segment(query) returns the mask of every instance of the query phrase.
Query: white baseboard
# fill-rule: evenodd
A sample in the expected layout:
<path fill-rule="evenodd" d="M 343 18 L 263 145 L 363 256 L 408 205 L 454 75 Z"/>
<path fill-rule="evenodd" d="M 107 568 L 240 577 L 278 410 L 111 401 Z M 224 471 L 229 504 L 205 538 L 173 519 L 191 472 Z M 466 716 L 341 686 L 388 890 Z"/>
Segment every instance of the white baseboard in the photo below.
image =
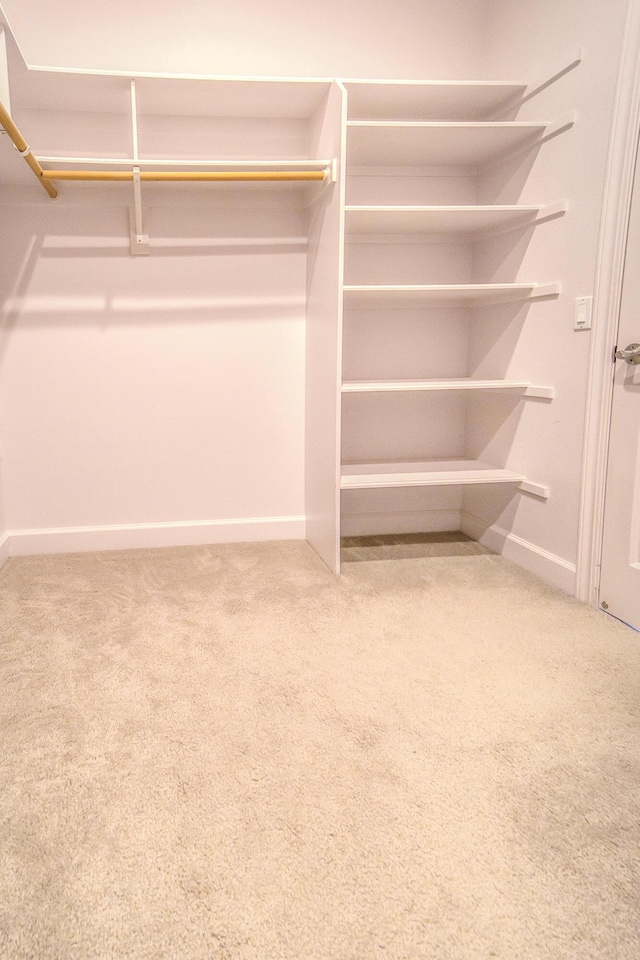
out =
<path fill-rule="evenodd" d="M 372 536 L 376 535 L 450 531 L 460 529 L 460 509 L 440 509 L 434 510 L 409 512 L 343 514 L 341 518 L 341 536 Z"/>
<path fill-rule="evenodd" d="M 8 559 L 10 555 L 10 539 L 8 533 L 4 533 L 4 534 L 0 536 L 0 569 Z"/>
<path fill-rule="evenodd" d="M 461 512 L 461 530 L 473 539 L 545 581 L 571 595 L 575 595 L 576 569 L 575 565 L 530 542 L 525 540 L 495 524 L 487 527 L 485 522 L 465 511 Z"/>
<path fill-rule="evenodd" d="M 154 548 L 161 547 L 202 545 L 219 543 L 252 542 L 272 540 L 305 539 L 305 518 L 301 516 L 290 517 L 248 518 L 203 522 L 196 521 L 184 522 L 19 530 L 8 531 L 6 536 L 9 556 L 22 556 L 47 554 Z"/>

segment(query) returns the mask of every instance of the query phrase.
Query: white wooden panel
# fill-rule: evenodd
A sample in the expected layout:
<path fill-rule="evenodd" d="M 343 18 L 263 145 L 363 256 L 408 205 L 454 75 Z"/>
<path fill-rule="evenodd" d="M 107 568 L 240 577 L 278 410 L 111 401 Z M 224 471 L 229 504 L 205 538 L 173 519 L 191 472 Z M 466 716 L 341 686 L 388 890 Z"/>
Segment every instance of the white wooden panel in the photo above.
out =
<path fill-rule="evenodd" d="M 2 102 L 6 110 L 11 114 L 12 109 L 11 98 L 11 93 L 9 79 L 9 70 L 7 44 L 7 37 L 4 26 L 0 22 L 0 102 Z"/>
<path fill-rule="evenodd" d="M 344 193 L 343 127 L 346 113 L 345 92 L 336 82 L 327 95 L 326 104 L 318 110 L 312 132 L 311 149 L 339 158 L 339 181 L 329 186 L 309 208 L 308 227 L 306 357 L 306 430 L 305 505 L 308 541 L 332 571 L 340 572 L 339 535 L 340 381 L 340 346 L 343 304 L 342 294 Z"/>

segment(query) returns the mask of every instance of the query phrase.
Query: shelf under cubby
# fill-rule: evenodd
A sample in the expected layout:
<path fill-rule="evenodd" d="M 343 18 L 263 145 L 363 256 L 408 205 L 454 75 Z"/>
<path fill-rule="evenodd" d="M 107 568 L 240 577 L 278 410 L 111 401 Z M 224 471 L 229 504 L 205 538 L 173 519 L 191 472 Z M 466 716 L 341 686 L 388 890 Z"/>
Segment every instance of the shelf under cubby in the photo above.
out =
<path fill-rule="evenodd" d="M 463 391 L 497 391 L 518 393 L 525 397 L 552 399 L 555 391 L 550 387 L 535 386 L 525 381 L 495 380 L 480 380 L 469 378 L 453 378 L 449 379 L 344 381 L 342 385 L 342 392 L 355 394 L 362 393 L 397 392 Z"/>
<path fill-rule="evenodd" d="M 347 234 L 360 236 L 389 234 L 398 235 L 415 235 L 448 234 L 475 236 L 493 231 L 530 225 L 539 221 L 564 214 L 567 203 L 561 202 L 556 204 L 540 205 L 449 205 L 445 206 L 373 205 L 347 205 L 345 209 Z"/>
<path fill-rule="evenodd" d="M 524 94 L 527 86 L 505 81 L 391 81 L 353 80 L 344 82 L 348 92 L 348 106 L 350 119 L 381 120 L 392 118 L 407 120 L 474 120 L 487 119 Z"/>
<path fill-rule="evenodd" d="M 528 142 L 534 143 L 543 137 L 549 125 L 545 123 L 511 122 L 447 122 L 363 121 L 347 121 L 347 161 L 350 166 L 393 166 L 414 167 L 427 163 L 431 165 L 475 167 L 481 166 Z"/>
<path fill-rule="evenodd" d="M 341 468 L 341 481 L 340 486 L 342 490 L 392 487 L 511 483 L 526 483 L 526 476 L 517 472 L 496 467 L 482 461 L 462 459 L 414 462 L 392 462 L 343 464 Z M 545 495 L 545 488 L 540 487 L 538 495 Z"/>
<path fill-rule="evenodd" d="M 345 305 L 353 307 L 372 308 L 438 306 L 465 303 L 470 306 L 529 300 L 560 295 L 560 283 L 539 284 L 535 283 L 496 283 L 488 284 L 370 285 L 347 285 L 343 287 Z"/>

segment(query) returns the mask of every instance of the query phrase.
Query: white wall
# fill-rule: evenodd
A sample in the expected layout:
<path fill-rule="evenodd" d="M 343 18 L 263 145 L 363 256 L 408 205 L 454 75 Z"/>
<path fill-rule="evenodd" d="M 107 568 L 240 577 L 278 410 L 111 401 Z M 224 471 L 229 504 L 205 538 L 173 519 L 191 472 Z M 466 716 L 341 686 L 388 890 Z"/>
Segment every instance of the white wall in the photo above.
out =
<path fill-rule="evenodd" d="M 299 0 L 246 0 L 242 4 L 229 0 L 192 0 L 187 4 L 177 4 L 171 0 L 113 0 L 101 11 L 82 0 L 59 0 L 54 5 L 44 0 L 1 0 L 28 64 L 94 69 L 228 75 L 346 77 L 394 77 L 410 79 L 474 76 L 480 52 L 478 41 L 485 7 L 484 0 L 329 0 L 319 3 L 300 4 Z"/>
<path fill-rule="evenodd" d="M 489 543 L 553 579 L 571 590 L 576 555 L 582 455 L 590 333 L 573 331 L 574 299 L 594 294 L 597 249 L 615 85 L 627 0 L 614 0 L 606 5 L 597 0 L 542 0 L 525 4 L 504 0 L 490 0 L 485 43 L 485 73 L 498 79 L 517 76 L 533 82 L 557 71 L 583 48 L 585 60 L 579 67 L 523 106 L 517 119 L 557 120 L 574 110 L 578 119 L 573 129 L 542 145 L 529 172 L 527 160 L 512 163 L 507 177 L 502 170 L 485 184 L 484 202 L 549 202 L 566 199 L 570 205 L 566 217 L 540 226 L 530 235 L 500 240 L 476 259 L 476 271 L 488 279 L 561 280 L 563 289 L 560 300 L 533 305 L 509 319 L 499 313 L 476 324 L 471 350 L 478 374 L 498 365 L 500 375 L 528 376 L 536 383 L 555 386 L 558 395 L 552 403 L 531 400 L 512 412 L 493 410 L 495 431 L 488 437 L 477 424 L 469 424 L 477 454 L 485 450 L 506 454 L 507 465 L 527 471 L 535 482 L 549 485 L 551 494 L 547 502 L 524 495 L 509 498 L 503 490 L 489 495 L 475 491 L 464 497 L 471 531 L 478 535 L 488 528 Z M 509 535 L 505 545 L 502 530 Z"/>
<path fill-rule="evenodd" d="M 148 258 L 129 255 L 128 218 L 120 187 L 101 193 L 79 190 L 55 203 L 3 207 L 2 244 L 7 251 L 0 345 L 0 419 L 3 431 L 7 523 L 15 552 L 268 537 L 303 537 L 305 253 L 304 212 L 272 195 L 256 206 L 241 197 L 212 204 L 210 194 L 158 194 L 145 210 L 153 247 Z"/>

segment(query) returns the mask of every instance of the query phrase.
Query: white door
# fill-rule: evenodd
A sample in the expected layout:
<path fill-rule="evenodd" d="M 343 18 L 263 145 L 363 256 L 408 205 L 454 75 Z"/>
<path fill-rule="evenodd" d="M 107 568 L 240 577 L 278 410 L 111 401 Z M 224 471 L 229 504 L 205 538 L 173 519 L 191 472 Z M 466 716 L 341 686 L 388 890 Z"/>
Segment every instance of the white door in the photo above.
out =
<path fill-rule="evenodd" d="M 625 261 L 621 309 L 617 345 L 618 358 L 615 362 L 614 393 L 607 477 L 601 574 L 599 598 L 602 608 L 640 631 L 640 163 L 636 162 L 636 169 Z"/>

